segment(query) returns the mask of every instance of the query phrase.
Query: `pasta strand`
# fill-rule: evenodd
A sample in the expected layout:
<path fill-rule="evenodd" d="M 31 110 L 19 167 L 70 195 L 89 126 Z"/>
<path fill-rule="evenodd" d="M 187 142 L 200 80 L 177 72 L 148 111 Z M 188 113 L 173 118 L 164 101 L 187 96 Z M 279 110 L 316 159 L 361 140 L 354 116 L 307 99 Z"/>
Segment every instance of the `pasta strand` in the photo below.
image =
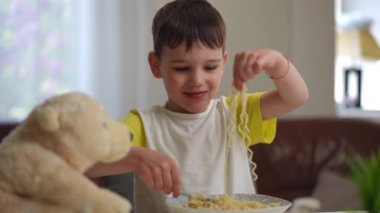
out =
<path fill-rule="evenodd" d="M 248 125 L 248 114 L 246 109 L 247 103 L 247 88 L 245 85 L 239 93 L 232 85 L 230 89 L 230 110 L 228 119 L 227 136 L 227 152 L 228 156 L 232 147 L 232 143 L 233 139 L 236 135 L 241 138 L 240 145 L 242 146 L 249 163 L 251 167 L 251 173 L 253 181 L 256 181 L 258 177 L 255 171 L 257 166 L 255 162 L 252 160 L 253 154 L 252 150 L 249 147 L 252 143 L 250 135 L 250 131 Z M 228 173 L 229 169 L 226 169 L 226 177 L 228 177 Z M 238 108 L 240 105 L 240 113 L 238 116 Z M 239 117 L 239 122 L 237 121 L 237 117 Z"/>

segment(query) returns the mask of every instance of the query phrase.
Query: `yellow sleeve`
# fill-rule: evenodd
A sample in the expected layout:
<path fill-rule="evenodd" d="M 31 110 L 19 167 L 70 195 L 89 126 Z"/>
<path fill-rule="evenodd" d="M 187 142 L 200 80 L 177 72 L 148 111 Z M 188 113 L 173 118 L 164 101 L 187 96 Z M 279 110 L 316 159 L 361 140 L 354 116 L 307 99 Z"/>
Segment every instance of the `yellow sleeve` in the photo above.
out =
<path fill-rule="evenodd" d="M 121 120 L 122 123 L 127 126 L 132 135 L 133 135 L 132 146 L 141 147 L 146 147 L 146 138 L 145 133 L 140 115 L 138 114 L 137 110 L 131 110 L 128 115 Z"/>
<path fill-rule="evenodd" d="M 253 94 L 248 94 L 247 101 L 247 112 L 249 117 L 248 122 L 248 128 L 250 129 L 251 133 L 251 137 L 252 145 L 259 143 L 271 143 L 273 140 L 275 136 L 276 132 L 277 118 L 267 119 L 269 120 L 263 120 L 261 110 L 260 100 L 262 96 L 263 93 L 251 93 Z"/>
<path fill-rule="evenodd" d="M 254 93 L 250 94 L 247 94 L 247 104 L 246 108 L 248 116 L 248 127 L 250 131 L 251 139 L 251 144 L 248 146 L 260 143 L 271 143 L 275 137 L 277 121 L 277 118 L 273 118 L 268 120 L 263 120 L 261 110 L 260 100 L 263 94 L 264 93 Z M 239 116 L 241 112 L 241 106 L 238 106 L 237 111 L 237 122 L 239 125 L 240 121 Z M 226 100 L 228 107 L 231 101 L 228 97 Z"/>

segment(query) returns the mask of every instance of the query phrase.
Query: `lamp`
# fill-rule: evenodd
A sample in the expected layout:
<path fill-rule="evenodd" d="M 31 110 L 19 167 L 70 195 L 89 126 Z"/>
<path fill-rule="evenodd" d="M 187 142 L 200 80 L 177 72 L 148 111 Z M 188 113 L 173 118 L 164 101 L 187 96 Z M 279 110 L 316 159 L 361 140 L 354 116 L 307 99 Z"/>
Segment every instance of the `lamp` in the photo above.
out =
<path fill-rule="evenodd" d="M 344 98 L 343 100 L 346 107 L 353 108 L 361 108 L 362 76 L 362 69 L 360 64 L 364 60 L 376 60 L 380 59 L 380 49 L 375 39 L 370 31 L 370 27 L 372 23 L 372 19 L 366 18 L 357 14 L 347 14 L 346 16 L 342 16 L 342 19 L 338 20 L 338 28 L 336 34 L 336 54 L 338 58 L 341 57 L 350 60 L 350 64 L 343 68 L 344 73 Z"/>
<path fill-rule="evenodd" d="M 380 49 L 373 36 L 369 29 L 368 25 L 363 26 L 358 26 L 346 29 L 338 29 L 337 36 L 337 40 L 336 38 L 337 43 L 336 47 L 337 47 L 336 53 L 340 56 L 347 56 L 356 59 L 368 58 L 373 59 L 380 59 Z"/>

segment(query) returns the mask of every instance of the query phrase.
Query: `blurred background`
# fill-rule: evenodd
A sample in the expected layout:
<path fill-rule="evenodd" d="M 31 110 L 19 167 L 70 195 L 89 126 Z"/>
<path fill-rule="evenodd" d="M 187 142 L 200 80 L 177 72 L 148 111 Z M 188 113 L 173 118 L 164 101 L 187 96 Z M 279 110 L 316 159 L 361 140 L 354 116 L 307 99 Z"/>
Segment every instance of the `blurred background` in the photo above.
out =
<path fill-rule="evenodd" d="M 270 146 L 255 146 L 254 160 L 259 166 L 258 192 L 292 200 L 298 197 L 311 196 L 321 201 L 323 210 L 333 211 L 353 208 L 359 202 L 352 181 L 347 181 L 347 174 L 340 169 L 345 168 L 344 159 L 346 151 L 353 151 L 367 157 L 379 150 L 380 114 L 380 52 L 379 48 L 380 34 L 380 0 L 320 0 L 316 1 L 288 0 L 209 0 L 221 13 L 227 25 L 227 41 L 226 48 L 229 56 L 227 69 L 218 95 L 228 95 L 232 77 L 232 64 L 235 53 L 248 49 L 269 48 L 279 50 L 295 64 L 307 83 L 310 93 L 309 102 L 279 120 L 275 142 Z M 86 92 L 102 102 L 114 119 L 121 119 L 133 108 L 148 108 L 153 105 L 163 105 L 167 97 L 161 81 L 153 78 L 148 67 L 147 55 L 152 49 L 151 22 L 156 11 L 169 1 L 161 0 L 0 0 L 0 139 L 25 118 L 34 106 L 52 95 L 73 91 Z M 133 174 L 101 178 L 95 182 L 133 200 Z M 249 84 L 249 91 L 254 92 L 274 89 L 274 85 L 265 75 L 261 75 Z M 373 172 L 373 180 L 378 184 L 378 172 Z"/>
<path fill-rule="evenodd" d="M 90 94 L 102 102 L 107 108 L 112 117 L 119 119 L 126 115 L 131 108 L 147 108 L 153 105 L 163 104 L 166 99 L 165 91 L 161 81 L 153 78 L 148 67 L 147 54 L 152 49 L 151 24 L 154 14 L 167 0 L 33 0 L 0 0 L 0 122 L 21 121 L 33 106 L 52 95 L 70 91 L 82 91 Z M 287 115 L 289 117 L 330 116 L 334 117 L 349 116 L 372 118 L 379 119 L 380 99 L 376 92 L 380 90 L 380 84 L 376 82 L 380 75 L 378 45 L 380 37 L 380 16 L 374 8 L 380 8 L 380 0 L 326 0 L 314 1 L 292 0 L 209 0 L 223 15 L 227 26 L 227 50 L 229 54 L 228 66 L 219 95 L 228 95 L 229 87 L 232 80 L 232 64 L 235 53 L 243 50 L 261 48 L 272 48 L 280 51 L 294 63 L 305 79 L 310 91 L 310 98 L 307 104 Z M 362 29 L 366 30 L 367 36 L 374 41 L 371 54 L 361 54 L 357 42 Z M 274 88 L 274 84 L 263 75 L 249 84 L 249 91 L 262 91 Z"/>

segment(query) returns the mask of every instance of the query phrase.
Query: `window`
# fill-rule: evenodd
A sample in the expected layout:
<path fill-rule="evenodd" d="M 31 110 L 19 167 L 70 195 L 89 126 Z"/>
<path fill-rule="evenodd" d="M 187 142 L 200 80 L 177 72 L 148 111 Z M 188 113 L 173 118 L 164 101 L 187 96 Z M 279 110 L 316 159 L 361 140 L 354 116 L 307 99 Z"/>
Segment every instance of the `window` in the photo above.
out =
<path fill-rule="evenodd" d="M 338 113 L 344 115 L 368 115 L 372 116 L 371 112 L 380 112 L 380 100 L 377 93 L 380 89 L 380 85 L 377 80 L 380 76 L 380 49 L 379 45 L 380 37 L 380 16 L 376 9 L 380 6 L 380 2 L 375 0 L 364 1 L 356 0 L 336 0 L 336 39 L 335 82 L 335 101 L 338 107 Z"/>
<path fill-rule="evenodd" d="M 74 79 L 74 73 L 70 72 L 68 60 L 68 47 L 71 41 L 69 36 L 71 11 L 72 0 L 30 0 L 26 1 L 6 0 L 0 4 L 0 101 L 0 121 L 18 121 L 25 118 L 35 104 L 52 95 L 68 91 L 72 87 Z"/>

